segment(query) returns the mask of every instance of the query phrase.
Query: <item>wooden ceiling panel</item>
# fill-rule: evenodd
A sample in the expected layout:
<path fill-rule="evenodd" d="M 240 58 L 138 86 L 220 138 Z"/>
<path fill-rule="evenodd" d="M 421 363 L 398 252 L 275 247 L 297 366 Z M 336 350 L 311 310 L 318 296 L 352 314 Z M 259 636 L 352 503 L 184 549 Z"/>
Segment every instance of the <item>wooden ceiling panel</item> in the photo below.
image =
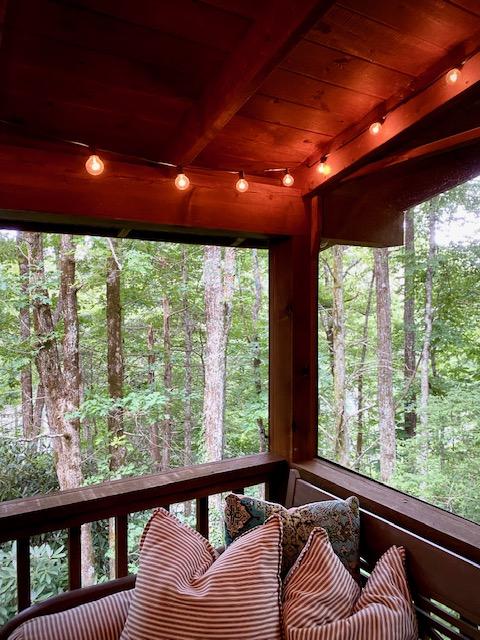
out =
<path fill-rule="evenodd" d="M 306 40 L 302 40 L 287 57 L 280 66 L 283 68 L 319 80 L 380 99 L 386 99 L 394 93 L 401 91 L 413 78 L 409 75 L 385 68 L 349 54 L 333 50 Z"/>
<path fill-rule="evenodd" d="M 11 34 L 11 39 L 41 36 L 46 47 L 49 41 L 59 42 L 104 55 L 109 55 L 120 61 L 127 59 L 150 67 L 152 75 L 156 75 L 165 84 L 171 85 L 180 96 L 196 97 L 211 78 L 212 70 L 222 64 L 225 54 L 214 46 L 205 46 L 182 40 L 170 35 L 122 21 L 97 13 L 59 4 L 50 0 L 16 0 L 8 14 L 7 33 Z"/>
<path fill-rule="evenodd" d="M 447 49 L 460 42 L 469 38 L 480 25 L 472 23 L 472 14 L 458 6 L 445 0 L 390 0 L 382 2 L 378 0 L 340 0 L 339 4 L 383 24 L 416 38 L 422 39 L 437 46 Z"/>
<path fill-rule="evenodd" d="M 380 100 L 370 96 L 315 80 L 311 78 L 278 68 L 270 76 L 262 86 L 261 94 L 317 109 L 325 113 L 326 117 L 329 116 L 335 129 L 340 125 L 345 126 L 345 122 L 356 121 L 376 106 Z"/>
<path fill-rule="evenodd" d="M 190 101 L 184 98 L 177 97 L 171 89 L 160 82 L 150 68 L 127 60 L 117 60 L 111 56 L 72 47 L 63 43 L 50 41 L 45 43 L 39 38 L 17 39 L 15 46 L 15 54 L 5 71 L 2 87 L 2 92 L 32 93 L 37 96 L 48 96 L 49 101 L 73 103 L 85 108 L 116 111 L 138 115 L 140 105 L 143 118 L 154 120 L 176 119 L 190 105 Z M 0 102 L 0 113 L 4 112 Z M 30 108 L 36 108 L 33 101 Z"/>
<path fill-rule="evenodd" d="M 480 3 L 476 0 L 449 0 L 451 4 L 457 6 L 470 12 L 474 15 L 480 17 Z"/>
<path fill-rule="evenodd" d="M 197 163 L 203 166 L 212 167 L 219 166 L 226 169 L 235 170 L 242 169 L 256 173 L 261 173 L 263 169 L 283 166 L 293 168 L 299 164 L 320 145 L 324 144 L 328 141 L 328 137 L 310 132 L 303 131 L 280 125 L 259 121 L 239 115 L 234 117 L 215 139 L 197 159 Z"/>
<path fill-rule="evenodd" d="M 341 51 L 385 67 L 413 76 L 419 75 L 446 53 L 445 49 L 421 39 L 411 36 L 409 32 L 402 32 L 389 26 L 383 25 L 362 15 L 344 8 L 338 4 L 333 6 L 323 19 L 310 31 L 306 39 L 328 47 L 337 51 Z"/>
<path fill-rule="evenodd" d="M 193 0 L 142 0 L 141 12 L 137 3 L 130 0 L 61 0 L 62 4 L 74 7 L 81 7 L 93 12 L 105 15 L 127 23 L 162 32 L 171 36 L 228 52 L 235 48 L 249 27 L 251 20 L 235 13 L 227 12 L 215 6 Z"/>
<path fill-rule="evenodd" d="M 128 155 L 134 155 L 155 160 L 164 160 L 161 150 L 172 126 L 171 120 L 148 120 L 135 114 L 116 111 L 107 111 L 96 108 L 85 108 L 76 104 L 61 102 L 54 102 L 42 97 L 36 97 L 34 110 L 28 102 L 32 95 L 28 89 L 24 94 L 10 93 L 2 102 L 2 118 L 19 125 L 25 131 L 33 134 L 81 142 L 98 148 Z M 147 130 L 149 135 L 144 135 Z"/>
<path fill-rule="evenodd" d="M 312 108 L 289 102 L 257 93 L 256 95 L 252 97 L 239 113 L 242 115 L 275 124 L 279 124 L 304 131 L 318 133 L 324 136 L 328 139 L 340 131 L 345 127 L 345 123 L 340 119 L 333 116 L 327 111 Z"/>

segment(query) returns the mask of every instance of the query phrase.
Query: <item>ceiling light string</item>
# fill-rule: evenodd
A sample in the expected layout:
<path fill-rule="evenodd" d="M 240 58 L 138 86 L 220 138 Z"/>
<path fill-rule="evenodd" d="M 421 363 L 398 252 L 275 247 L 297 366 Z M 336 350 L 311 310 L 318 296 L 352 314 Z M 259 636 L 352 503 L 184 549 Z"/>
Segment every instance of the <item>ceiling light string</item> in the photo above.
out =
<path fill-rule="evenodd" d="M 362 135 L 367 130 L 373 136 L 378 136 L 381 132 L 384 124 L 389 114 L 407 101 L 407 96 L 388 111 L 380 118 L 370 124 L 367 129 L 362 130 L 334 150 L 338 151 L 351 142 Z M 461 63 L 436 77 L 431 84 L 437 82 L 443 75 L 447 84 L 451 86 L 455 85 L 461 78 L 464 65 L 476 54 L 474 52 L 464 59 Z M 328 176 L 332 170 L 331 166 L 327 163 L 327 159 L 333 153 L 332 151 L 323 155 L 317 165 L 317 172 L 324 177 Z"/>

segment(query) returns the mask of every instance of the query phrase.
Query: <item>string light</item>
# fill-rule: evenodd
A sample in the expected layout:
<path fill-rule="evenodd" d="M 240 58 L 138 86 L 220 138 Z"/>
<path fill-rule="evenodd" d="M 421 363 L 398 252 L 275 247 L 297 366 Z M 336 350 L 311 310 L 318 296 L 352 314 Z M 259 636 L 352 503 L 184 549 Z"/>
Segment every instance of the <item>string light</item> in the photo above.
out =
<path fill-rule="evenodd" d="M 249 185 L 247 181 L 244 176 L 244 172 L 240 170 L 239 174 L 239 178 L 236 183 L 236 190 L 242 193 L 247 191 L 249 187 Z"/>
<path fill-rule="evenodd" d="M 323 156 L 317 166 L 317 172 L 324 176 L 328 176 L 331 173 L 332 169 L 330 165 L 328 164 L 327 160 L 327 156 Z"/>
<path fill-rule="evenodd" d="M 378 121 L 376 121 L 370 125 L 369 130 L 372 135 L 377 135 L 380 133 L 382 126 L 382 122 Z"/>
<path fill-rule="evenodd" d="M 104 170 L 104 164 L 98 155 L 92 154 L 87 160 L 85 164 L 86 171 L 91 175 L 96 176 L 102 174 Z"/>
<path fill-rule="evenodd" d="M 178 172 L 175 180 L 175 184 L 176 188 L 182 191 L 188 189 L 190 182 L 189 178 L 183 173 L 183 169 L 182 167 L 178 167 Z"/>
<path fill-rule="evenodd" d="M 461 75 L 461 70 L 458 68 L 454 68 L 450 70 L 449 70 L 446 75 L 446 80 L 447 84 L 452 85 L 454 85 L 459 79 Z"/>
<path fill-rule="evenodd" d="M 289 187 L 293 185 L 294 183 L 294 179 L 287 168 L 283 177 L 282 180 L 283 185 Z"/>

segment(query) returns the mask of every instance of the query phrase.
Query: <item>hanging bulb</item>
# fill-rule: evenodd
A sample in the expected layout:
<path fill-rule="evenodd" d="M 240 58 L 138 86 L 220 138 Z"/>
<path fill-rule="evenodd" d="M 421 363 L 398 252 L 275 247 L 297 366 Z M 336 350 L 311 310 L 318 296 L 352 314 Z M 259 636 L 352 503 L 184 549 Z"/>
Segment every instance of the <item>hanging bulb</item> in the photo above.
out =
<path fill-rule="evenodd" d="M 293 185 L 294 183 L 294 179 L 292 175 L 289 172 L 288 168 L 287 168 L 283 177 L 282 180 L 283 185 L 289 187 Z"/>
<path fill-rule="evenodd" d="M 458 68 L 454 68 L 450 70 L 449 70 L 446 75 L 446 80 L 447 84 L 452 85 L 453 85 L 459 80 L 461 73 L 460 69 Z"/>
<path fill-rule="evenodd" d="M 182 191 L 188 189 L 190 182 L 189 178 L 183 173 L 183 168 L 179 166 L 177 175 L 175 180 L 175 184 L 176 188 Z"/>
<path fill-rule="evenodd" d="M 369 130 L 372 135 L 376 135 L 380 132 L 382 127 L 382 123 L 380 121 L 376 121 L 370 125 Z"/>
<path fill-rule="evenodd" d="M 239 174 L 239 178 L 237 182 L 236 183 L 236 190 L 242 193 L 247 191 L 249 187 L 249 185 L 247 181 L 244 177 L 244 172 L 240 170 Z"/>
<path fill-rule="evenodd" d="M 104 164 L 98 155 L 92 154 L 87 160 L 85 164 L 86 171 L 91 175 L 96 176 L 102 174 L 104 170 Z"/>
<path fill-rule="evenodd" d="M 328 164 L 326 155 L 320 161 L 318 165 L 317 166 L 317 170 L 321 175 L 326 176 L 330 174 L 332 170 L 330 165 Z"/>

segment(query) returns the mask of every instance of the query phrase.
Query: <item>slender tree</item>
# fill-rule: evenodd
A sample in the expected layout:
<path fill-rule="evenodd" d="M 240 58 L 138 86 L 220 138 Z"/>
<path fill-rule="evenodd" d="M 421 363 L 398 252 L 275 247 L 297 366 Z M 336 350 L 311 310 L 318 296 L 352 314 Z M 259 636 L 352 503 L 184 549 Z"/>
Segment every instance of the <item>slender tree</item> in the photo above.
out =
<path fill-rule="evenodd" d="M 28 252 L 23 232 L 19 232 L 17 238 L 17 252 L 20 280 L 20 287 L 22 300 L 19 313 L 20 329 L 20 336 L 22 343 L 24 349 L 29 349 L 29 345 L 31 330 L 31 324 L 29 304 L 29 284 L 28 279 L 29 275 L 28 256 Z M 20 375 L 20 380 L 23 432 L 24 438 L 29 439 L 35 435 L 35 428 L 33 398 L 32 366 L 29 360 L 22 369 Z"/>
<path fill-rule="evenodd" d="M 391 323 L 391 299 L 389 279 L 388 249 L 384 248 L 374 249 L 374 256 L 376 291 L 377 331 L 377 398 L 379 417 L 380 447 L 380 477 L 383 482 L 389 482 L 395 469 L 396 455 L 396 445 L 395 422 L 393 394 L 393 373 Z"/>
<path fill-rule="evenodd" d="M 415 287 L 413 270 L 415 263 L 415 232 L 413 210 L 409 209 L 405 215 L 405 249 L 404 272 L 404 382 L 406 391 L 404 405 L 404 424 L 405 434 L 409 437 L 414 437 L 416 430 L 417 418 L 416 407 L 416 394 L 413 382 L 416 372 L 416 363 L 415 344 L 416 340 L 415 329 Z"/>
<path fill-rule="evenodd" d="M 434 264 L 436 253 L 436 237 L 435 239 L 438 198 L 435 198 L 429 202 L 428 215 L 428 249 L 425 287 L 424 333 L 420 367 L 421 369 L 420 375 L 421 379 L 420 390 L 420 422 L 422 433 L 423 444 L 420 448 L 421 462 L 421 467 L 425 470 L 426 461 L 428 456 L 428 415 L 429 393 L 429 373 L 430 367 L 431 345 L 434 313 L 433 302 L 433 292 Z"/>
<path fill-rule="evenodd" d="M 172 350 L 170 324 L 170 316 L 171 314 L 169 298 L 165 295 L 162 302 L 163 314 L 163 346 L 164 368 L 163 375 L 164 391 L 166 398 L 164 413 L 164 418 L 162 422 L 163 445 L 162 450 L 162 470 L 166 470 L 170 468 L 171 460 L 172 434 L 172 401 L 173 379 L 172 356 Z"/>
<path fill-rule="evenodd" d="M 182 320 L 184 340 L 184 411 L 184 418 L 183 422 L 184 430 L 183 462 L 184 466 L 191 466 L 194 462 L 192 445 L 193 423 L 192 401 L 193 381 L 192 363 L 193 357 L 193 339 L 195 324 L 190 308 L 191 302 L 189 295 L 189 283 L 188 252 L 187 247 L 183 244 L 182 251 Z M 185 516 L 190 517 L 192 510 L 192 504 L 190 500 L 185 503 Z"/>
<path fill-rule="evenodd" d="M 360 359 L 360 365 L 357 386 L 357 430 L 355 468 L 357 471 L 360 470 L 360 466 L 363 450 L 364 428 L 364 383 L 366 360 L 368 345 L 368 332 L 375 275 L 373 270 L 368 291 L 367 300 L 365 310 L 364 322 L 362 332 L 362 339 Z"/>
<path fill-rule="evenodd" d="M 155 388 L 155 365 L 156 361 L 155 348 L 155 334 L 153 325 L 149 324 L 147 332 L 147 360 L 148 364 L 147 379 L 149 387 L 153 391 Z M 161 452 L 159 442 L 159 423 L 158 419 L 154 419 L 150 425 L 149 429 L 150 435 L 150 453 L 155 470 L 156 471 L 160 471 L 161 467 Z"/>
<path fill-rule="evenodd" d="M 333 366 L 335 421 L 335 459 L 344 466 L 349 466 L 349 439 L 345 400 L 346 395 L 345 356 L 345 323 L 343 277 L 343 261 L 344 247 L 336 244 L 333 248 L 333 304 L 332 313 L 333 345 Z"/>
<path fill-rule="evenodd" d="M 118 257 L 118 240 L 109 240 L 110 252 L 107 261 L 106 296 L 107 344 L 107 370 L 109 397 L 116 402 L 123 397 L 123 380 L 124 374 L 122 330 L 121 283 L 121 267 Z M 110 469 L 115 472 L 124 464 L 126 451 L 123 442 L 123 412 L 121 408 L 115 406 L 110 412 L 108 418 L 108 428 L 110 435 Z"/>
<path fill-rule="evenodd" d="M 251 342 L 252 350 L 253 382 L 257 399 L 261 398 L 262 392 L 262 382 L 260 372 L 261 361 L 260 354 L 259 321 L 259 315 L 261 307 L 262 295 L 262 285 L 257 250 L 252 250 L 253 268 L 254 294 L 254 300 L 252 310 L 252 319 L 253 333 Z M 259 451 L 262 452 L 266 451 L 268 446 L 266 430 L 263 418 L 261 416 L 257 418 L 257 423 L 259 438 Z"/>
<path fill-rule="evenodd" d="M 206 461 L 221 460 L 223 452 L 226 370 L 226 354 L 228 335 L 231 322 L 231 308 L 233 293 L 235 266 L 235 253 L 233 248 L 227 248 L 222 262 L 222 248 L 214 246 L 205 246 L 204 251 L 204 270 L 205 324 L 206 332 L 204 361 L 205 365 L 205 378 L 203 412 L 203 424 L 205 436 Z"/>

